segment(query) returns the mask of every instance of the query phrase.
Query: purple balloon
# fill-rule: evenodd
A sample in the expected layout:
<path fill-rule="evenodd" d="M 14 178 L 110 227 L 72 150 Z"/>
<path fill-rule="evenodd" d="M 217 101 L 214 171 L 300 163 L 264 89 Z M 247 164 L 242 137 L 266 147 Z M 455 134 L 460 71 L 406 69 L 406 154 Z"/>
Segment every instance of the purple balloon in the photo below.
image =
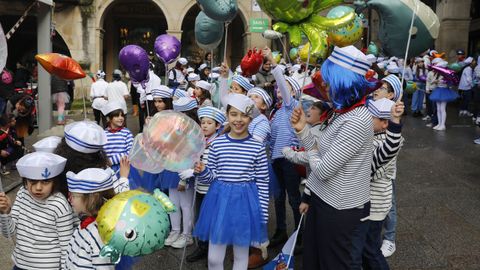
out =
<path fill-rule="evenodd" d="M 149 80 L 149 60 L 147 52 L 139 46 L 135 45 L 128 45 L 121 49 L 119 56 L 119 60 L 124 69 L 129 73 L 131 80 L 135 83 L 140 83 L 145 89 L 145 85 Z"/>
<path fill-rule="evenodd" d="M 181 44 L 179 40 L 175 37 L 171 35 L 165 34 L 164 34 L 157 37 L 154 44 L 154 49 L 157 56 L 157 57 L 165 63 L 168 64 L 174 61 L 179 55 L 181 51 Z"/>

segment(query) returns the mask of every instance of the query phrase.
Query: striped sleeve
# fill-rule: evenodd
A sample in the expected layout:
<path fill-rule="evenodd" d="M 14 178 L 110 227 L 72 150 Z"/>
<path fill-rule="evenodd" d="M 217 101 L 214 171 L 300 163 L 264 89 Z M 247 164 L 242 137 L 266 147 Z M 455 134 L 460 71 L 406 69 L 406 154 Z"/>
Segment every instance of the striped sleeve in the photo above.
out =
<path fill-rule="evenodd" d="M 16 223 L 18 215 L 18 206 L 15 202 L 11 210 L 10 214 L 0 214 L 0 220 L 1 232 L 3 236 L 7 238 L 11 238 L 14 234 L 16 229 Z"/>
<path fill-rule="evenodd" d="M 74 228 L 74 219 L 72 211 L 66 211 L 56 218 L 56 230 L 58 234 L 59 244 L 60 242 L 61 256 L 61 265 L 63 270 L 65 267 L 65 260 L 67 252 L 69 246 L 69 242 L 72 236 Z"/>
<path fill-rule="evenodd" d="M 208 184 L 212 183 L 215 179 L 216 171 L 216 167 L 218 160 L 218 154 L 215 148 L 214 143 L 212 143 L 212 144 L 209 148 L 208 159 L 208 163 L 206 166 L 204 171 L 199 174 L 197 179 L 201 182 L 207 184 Z"/>
<path fill-rule="evenodd" d="M 132 148 L 134 139 L 133 136 L 134 135 L 130 132 L 128 132 L 126 136 L 126 142 L 127 148 L 126 146 L 127 155 L 129 154 Z"/>
<path fill-rule="evenodd" d="M 316 150 L 315 149 L 316 138 L 314 135 L 311 131 L 310 127 L 307 125 L 306 125 L 303 130 L 297 133 L 296 132 L 298 139 L 299 137 L 300 142 L 304 147 L 306 151 Z"/>
<path fill-rule="evenodd" d="M 258 121 L 252 122 L 252 129 L 250 133 L 255 140 L 261 143 L 265 143 L 265 141 L 270 133 L 271 129 L 270 130 L 270 125 L 267 119 L 262 115 L 258 116 L 253 120 L 258 119 Z"/>
<path fill-rule="evenodd" d="M 307 165 L 309 164 L 308 157 L 308 153 L 304 151 L 296 151 L 294 150 L 290 147 L 285 147 L 282 151 L 282 152 L 286 159 L 293 163 L 306 166 Z"/>
<path fill-rule="evenodd" d="M 363 118 L 357 116 L 353 116 L 347 122 L 346 120 L 339 129 L 338 135 L 332 141 L 331 146 L 324 154 L 321 158 L 317 150 L 309 151 L 309 163 L 313 173 L 317 179 L 320 179 L 325 181 L 333 178 L 344 166 L 348 162 L 356 155 L 359 150 L 367 144 L 372 144 L 369 140 L 372 126 L 365 123 Z"/>
<path fill-rule="evenodd" d="M 258 153 L 256 157 L 254 170 L 255 172 L 255 179 L 256 183 L 259 193 L 259 199 L 264 223 L 268 223 L 268 216 L 269 194 L 269 179 L 268 166 L 266 154 L 265 147 L 262 147 Z"/>
<path fill-rule="evenodd" d="M 403 140 L 401 133 L 402 125 L 394 123 L 390 121 L 386 133 L 386 139 L 380 146 L 376 148 L 373 154 L 372 171 L 372 175 L 381 167 L 386 164 L 395 157 L 398 153 L 401 147 Z"/>

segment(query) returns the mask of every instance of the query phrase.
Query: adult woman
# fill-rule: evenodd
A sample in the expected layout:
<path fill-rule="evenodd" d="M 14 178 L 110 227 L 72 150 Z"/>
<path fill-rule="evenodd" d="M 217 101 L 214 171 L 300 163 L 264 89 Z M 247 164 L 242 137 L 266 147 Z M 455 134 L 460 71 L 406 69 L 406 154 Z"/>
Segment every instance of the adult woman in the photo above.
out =
<path fill-rule="evenodd" d="M 275 80 L 273 75 L 271 72 L 271 62 L 266 56 L 263 61 L 263 65 L 259 71 L 255 76 L 256 77 L 255 82 L 255 86 L 262 88 L 267 91 L 272 98 L 273 96 L 274 84 Z"/>
<path fill-rule="evenodd" d="M 313 176 L 307 180 L 306 189 L 304 201 L 300 207 L 302 213 L 308 212 L 304 235 L 304 269 L 349 269 L 351 258 L 351 246 L 353 230 L 360 224 L 360 219 L 369 215 L 370 167 L 372 161 L 373 141 L 373 125 L 372 118 L 365 106 L 365 92 L 371 85 L 364 77 L 370 65 L 365 55 L 353 46 L 349 46 L 341 48 L 335 47 L 334 51 L 322 66 L 322 76 L 325 82 L 329 87 L 329 95 L 334 107 L 334 113 L 330 119 L 328 124 L 317 141 L 306 125 L 306 118 L 301 108 L 296 108 L 292 116 L 292 125 L 302 143 L 308 151 L 309 161 Z"/>

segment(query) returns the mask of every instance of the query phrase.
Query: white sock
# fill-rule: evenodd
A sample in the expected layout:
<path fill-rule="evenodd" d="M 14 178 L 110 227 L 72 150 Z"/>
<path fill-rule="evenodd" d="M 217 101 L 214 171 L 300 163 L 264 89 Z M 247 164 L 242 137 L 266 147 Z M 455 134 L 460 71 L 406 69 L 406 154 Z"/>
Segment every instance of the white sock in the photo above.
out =
<path fill-rule="evenodd" d="M 446 120 L 447 116 L 446 109 L 447 102 L 440 102 L 440 106 L 442 113 L 442 117 L 440 121 L 439 119 L 439 123 L 441 127 L 445 127 Z"/>
<path fill-rule="evenodd" d="M 180 192 L 175 188 L 176 189 L 171 188 L 170 190 L 169 188 L 169 197 L 170 199 L 177 209 L 178 210 L 169 214 L 171 222 L 172 231 L 176 231 L 179 232 L 180 230 L 181 222 L 181 218 L 180 197 Z"/>
<path fill-rule="evenodd" d="M 223 270 L 224 268 L 224 260 L 226 252 L 226 245 L 219 245 L 213 244 L 209 241 L 208 258 L 208 269 L 211 270 Z M 247 267 L 246 267 L 241 270 L 247 269 L 248 265 L 248 247 L 247 250 Z"/>

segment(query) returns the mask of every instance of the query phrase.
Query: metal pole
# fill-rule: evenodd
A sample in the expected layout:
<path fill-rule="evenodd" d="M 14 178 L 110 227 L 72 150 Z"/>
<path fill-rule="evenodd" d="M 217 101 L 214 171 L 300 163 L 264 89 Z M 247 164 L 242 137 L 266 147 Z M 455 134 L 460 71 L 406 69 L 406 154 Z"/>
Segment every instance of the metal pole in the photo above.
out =
<path fill-rule="evenodd" d="M 52 124 L 52 116 L 51 93 L 51 76 L 44 68 L 39 65 L 38 68 L 38 96 L 39 94 L 38 102 L 39 124 L 38 122 L 39 133 L 45 132 L 51 128 Z M 49 53 L 52 51 L 51 34 L 51 7 L 47 5 L 39 3 L 37 17 L 37 53 Z"/>

